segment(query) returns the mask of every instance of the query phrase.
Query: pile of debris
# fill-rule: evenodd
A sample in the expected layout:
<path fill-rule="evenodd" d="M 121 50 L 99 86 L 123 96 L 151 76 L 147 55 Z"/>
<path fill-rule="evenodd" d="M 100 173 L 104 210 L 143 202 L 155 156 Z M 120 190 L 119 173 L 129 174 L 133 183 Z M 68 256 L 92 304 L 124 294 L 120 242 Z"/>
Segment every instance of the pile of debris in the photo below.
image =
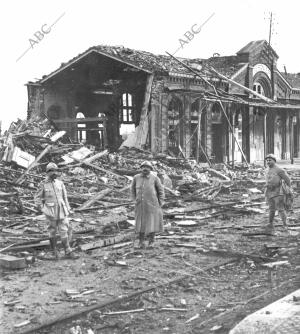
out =
<path fill-rule="evenodd" d="M 205 196 L 212 192 L 216 195 L 214 189 L 225 189 L 232 185 L 236 174 L 225 168 L 219 171 L 206 167 L 200 167 L 195 162 L 160 154 L 154 157 L 151 153 L 143 150 L 125 148 L 118 153 L 96 152 L 94 147 L 88 147 L 70 140 L 63 131 L 56 131 L 47 119 L 40 122 L 19 121 L 13 123 L 0 141 L 1 174 L 3 191 L 10 189 L 15 192 L 20 188 L 24 189 L 35 190 L 40 180 L 44 177 L 45 165 L 50 161 L 57 163 L 62 171 L 64 180 L 68 183 L 71 193 L 91 195 L 108 187 L 121 188 L 128 184 L 132 176 L 139 172 L 139 166 L 143 160 L 151 160 L 155 170 L 169 189 L 177 189 L 178 195 L 193 194 Z"/>
<path fill-rule="evenodd" d="M 69 139 L 64 131 L 58 131 L 52 126 L 50 120 L 18 121 L 13 123 L 5 134 L 0 140 L 0 163 L 1 195 L 0 209 L 3 215 L 7 216 L 12 213 L 36 214 L 33 197 L 40 183 L 45 176 L 45 166 L 51 161 L 57 163 L 62 174 L 62 179 L 66 183 L 71 205 L 74 209 L 79 211 L 107 206 L 108 200 L 114 202 L 112 198 L 108 198 L 111 194 L 118 193 L 119 203 L 128 204 L 128 190 L 133 176 L 139 172 L 142 161 L 147 160 L 151 161 L 166 190 L 167 198 L 179 201 L 202 201 L 207 202 L 218 199 L 241 202 L 241 192 L 244 197 L 261 196 L 264 182 L 262 168 L 232 170 L 223 164 L 217 165 L 212 168 L 203 164 L 199 165 L 193 160 L 182 159 L 162 154 L 154 155 L 150 152 L 134 148 L 123 148 L 118 152 L 111 153 L 106 150 L 101 152 L 96 152 L 94 146 L 85 146 Z"/>
<path fill-rule="evenodd" d="M 130 198 L 130 186 L 133 176 L 140 172 L 140 165 L 145 160 L 151 161 L 155 171 L 164 185 L 166 196 L 164 211 L 167 226 L 171 227 L 186 226 L 198 226 L 211 217 L 264 213 L 266 208 L 263 195 L 264 180 L 263 169 L 259 167 L 245 168 L 230 168 L 224 164 L 211 166 L 198 164 L 194 161 L 161 154 L 154 155 L 148 151 L 135 148 L 123 148 L 117 152 L 102 151 L 98 153 L 93 146 L 85 146 L 69 139 L 64 131 L 57 131 L 47 119 L 45 122 L 21 121 L 13 123 L 9 129 L 0 140 L 0 209 L 1 215 L 0 228 L 5 235 L 0 239 L 1 247 L 7 248 L 13 241 L 13 247 L 24 250 L 24 241 L 28 243 L 37 242 L 39 246 L 44 247 L 48 241 L 45 224 L 40 224 L 43 218 L 35 207 L 34 196 L 41 181 L 46 177 L 45 168 L 50 161 L 57 163 L 66 187 L 70 204 L 76 215 L 72 218 L 81 249 L 85 250 L 112 243 L 126 240 L 122 232 L 118 240 L 107 240 L 107 235 L 114 238 L 124 229 L 133 228 L 134 220 L 134 204 Z M 295 174 L 293 177 L 298 180 L 299 176 Z M 101 238 L 95 242 L 94 238 Z"/>

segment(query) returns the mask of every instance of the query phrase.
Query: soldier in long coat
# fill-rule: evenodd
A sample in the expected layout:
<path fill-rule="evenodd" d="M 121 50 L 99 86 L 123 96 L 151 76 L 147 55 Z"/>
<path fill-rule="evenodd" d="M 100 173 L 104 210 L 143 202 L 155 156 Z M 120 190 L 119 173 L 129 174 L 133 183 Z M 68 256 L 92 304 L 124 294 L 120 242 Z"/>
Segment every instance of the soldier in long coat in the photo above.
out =
<path fill-rule="evenodd" d="M 35 203 L 38 209 L 45 214 L 48 226 L 50 245 L 56 258 L 58 258 L 57 247 L 56 249 L 57 239 L 57 231 L 59 232 L 66 256 L 70 258 L 76 258 L 69 244 L 72 230 L 68 218 L 71 209 L 68 201 L 66 189 L 63 182 L 57 178 L 58 174 L 58 166 L 54 163 L 49 163 L 46 167 L 47 177 L 41 184 L 35 196 Z"/>
<path fill-rule="evenodd" d="M 132 182 L 131 189 L 132 197 L 135 202 L 135 220 L 136 224 L 135 227 L 136 233 L 139 233 L 140 247 L 143 248 L 145 247 L 144 241 L 147 236 L 149 239 L 149 246 L 154 242 L 155 233 L 162 232 L 163 230 L 163 213 L 161 208 L 164 203 L 164 189 L 158 177 L 151 172 L 153 168 L 150 162 L 146 161 L 141 164 L 142 173 L 135 175 Z"/>

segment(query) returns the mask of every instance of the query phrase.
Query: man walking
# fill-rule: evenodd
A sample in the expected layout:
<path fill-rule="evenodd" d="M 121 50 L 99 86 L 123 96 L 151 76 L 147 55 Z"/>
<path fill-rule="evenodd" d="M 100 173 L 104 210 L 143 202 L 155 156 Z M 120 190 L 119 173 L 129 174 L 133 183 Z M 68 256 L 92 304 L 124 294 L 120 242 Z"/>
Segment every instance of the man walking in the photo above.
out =
<path fill-rule="evenodd" d="M 57 244 L 57 229 L 60 235 L 62 244 L 64 248 L 66 257 L 71 258 L 77 258 L 72 252 L 69 242 L 70 242 L 72 230 L 68 220 L 68 216 L 71 210 L 68 200 L 66 189 L 63 182 L 57 179 L 58 173 L 58 166 L 54 163 L 49 163 L 46 168 L 47 177 L 41 184 L 35 196 L 35 203 L 39 210 L 40 210 L 45 214 L 48 225 L 50 244 L 52 250 L 56 259 L 58 258 L 58 254 L 56 246 Z"/>
<path fill-rule="evenodd" d="M 150 162 L 146 161 L 141 164 L 142 173 L 135 175 L 131 185 L 131 191 L 133 200 L 135 200 L 135 230 L 139 235 L 139 246 L 144 249 L 145 245 L 145 237 L 149 237 L 149 246 L 154 243 L 155 233 L 163 231 L 163 213 L 161 208 L 164 202 L 164 189 L 158 177 L 151 172 L 153 168 Z"/>
<path fill-rule="evenodd" d="M 268 154 L 265 159 L 266 159 L 266 163 L 268 167 L 266 171 L 266 187 L 265 194 L 269 207 L 269 223 L 267 226 L 268 229 L 273 230 L 274 228 L 273 222 L 276 210 L 278 210 L 280 216 L 282 221 L 285 228 L 287 228 L 287 219 L 284 202 L 284 194 L 282 190 L 282 181 L 284 181 L 289 187 L 291 183 L 290 179 L 286 172 L 281 168 L 276 165 L 276 158 L 274 154 Z"/>

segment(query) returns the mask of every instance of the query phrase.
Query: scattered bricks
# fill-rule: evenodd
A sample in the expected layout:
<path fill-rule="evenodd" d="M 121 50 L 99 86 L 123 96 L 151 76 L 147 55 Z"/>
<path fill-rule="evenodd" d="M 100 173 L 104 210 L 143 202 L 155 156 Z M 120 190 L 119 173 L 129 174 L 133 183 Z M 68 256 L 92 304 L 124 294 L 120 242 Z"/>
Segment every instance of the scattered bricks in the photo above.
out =
<path fill-rule="evenodd" d="M 4 255 L 0 254 L 0 267 L 10 269 L 23 269 L 27 267 L 26 261 L 25 258 L 19 258 L 12 256 L 8 255 Z"/>

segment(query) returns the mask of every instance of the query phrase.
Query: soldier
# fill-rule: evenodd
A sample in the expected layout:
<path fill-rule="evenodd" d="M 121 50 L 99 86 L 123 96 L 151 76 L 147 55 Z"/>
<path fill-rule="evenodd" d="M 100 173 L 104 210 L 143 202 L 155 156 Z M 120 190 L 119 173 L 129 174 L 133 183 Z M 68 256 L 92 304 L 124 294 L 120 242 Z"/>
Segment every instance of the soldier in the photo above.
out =
<path fill-rule="evenodd" d="M 164 200 L 164 189 L 158 177 L 151 172 L 153 169 L 151 163 L 146 161 L 141 164 L 142 173 L 135 175 L 132 182 L 131 189 L 132 197 L 135 201 L 135 219 L 136 223 L 135 230 L 139 233 L 140 247 L 144 248 L 145 246 L 144 242 L 146 235 L 149 239 L 149 246 L 154 242 L 155 233 L 163 231 L 163 213 L 161 208 Z"/>
<path fill-rule="evenodd" d="M 268 154 L 265 159 L 268 167 L 266 171 L 266 187 L 265 194 L 269 207 L 269 223 L 267 226 L 268 229 L 272 230 L 274 229 L 273 222 L 276 210 L 277 209 L 283 223 L 283 225 L 287 230 L 287 218 L 285 209 L 284 198 L 284 194 L 282 190 L 282 179 L 290 188 L 291 182 L 290 184 L 290 179 L 286 172 L 281 168 L 276 165 L 276 156 L 273 154 Z"/>
<path fill-rule="evenodd" d="M 70 214 L 71 210 L 68 200 L 66 189 L 63 182 L 57 179 L 58 173 L 58 166 L 54 163 L 49 163 L 46 168 L 47 177 L 41 184 L 35 196 L 35 203 L 38 209 L 44 213 L 47 219 L 50 243 L 50 245 L 56 259 L 58 259 L 57 244 L 57 238 L 56 233 L 58 229 L 60 235 L 62 244 L 64 248 L 66 257 L 69 258 L 77 258 L 72 251 L 69 243 L 71 238 L 72 230 L 68 220 L 68 215 Z"/>

